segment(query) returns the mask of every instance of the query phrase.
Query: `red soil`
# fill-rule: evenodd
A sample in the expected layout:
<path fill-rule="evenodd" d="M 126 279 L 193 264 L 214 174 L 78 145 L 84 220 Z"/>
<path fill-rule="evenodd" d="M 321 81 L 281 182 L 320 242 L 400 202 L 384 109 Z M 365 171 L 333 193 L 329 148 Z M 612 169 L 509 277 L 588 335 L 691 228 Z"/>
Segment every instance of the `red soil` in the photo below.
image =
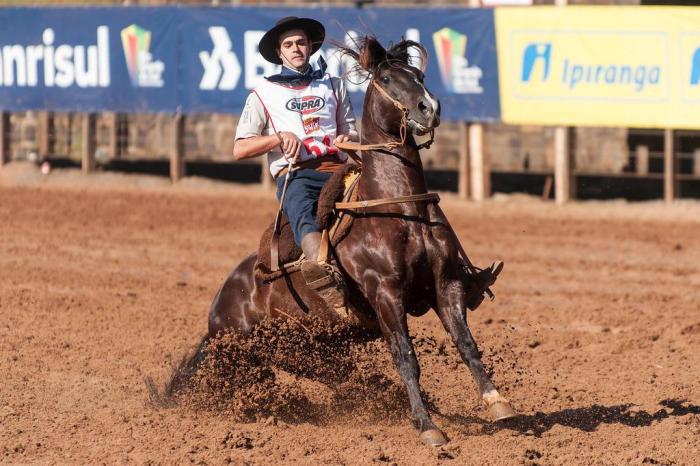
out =
<path fill-rule="evenodd" d="M 186 402 L 171 408 L 152 408 L 143 379 L 149 374 L 163 384 L 172 366 L 205 332 L 208 306 L 225 276 L 256 244 L 276 208 L 273 194 L 258 189 L 189 180 L 174 187 L 150 178 L 97 175 L 86 178 L 60 171 L 42 179 L 32 169 L 0 168 L 0 372 L 0 463 L 127 463 L 268 464 L 272 463 L 523 464 L 698 464 L 700 441 L 700 205 L 691 202 L 667 207 L 659 203 L 580 203 L 563 207 L 515 196 L 478 205 L 447 198 L 442 205 L 476 264 L 502 257 L 507 265 L 495 289 L 497 298 L 469 315 L 471 327 L 499 388 L 525 416 L 516 423 L 492 425 L 476 395 L 472 380 L 433 313 L 410 321 L 422 368 L 422 386 L 433 404 L 435 420 L 452 442 L 437 450 L 422 445 L 410 425 L 404 396 L 384 344 L 377 342 L 337 348 L 359 359 L 352 382 L 333 387 L 279 373 L 274 388 L 262 384 L 257 393 L 290 410 L 249 410 L 247 420 L 239 417 L 241 400 L 208 392 L 214 403 Z"/>

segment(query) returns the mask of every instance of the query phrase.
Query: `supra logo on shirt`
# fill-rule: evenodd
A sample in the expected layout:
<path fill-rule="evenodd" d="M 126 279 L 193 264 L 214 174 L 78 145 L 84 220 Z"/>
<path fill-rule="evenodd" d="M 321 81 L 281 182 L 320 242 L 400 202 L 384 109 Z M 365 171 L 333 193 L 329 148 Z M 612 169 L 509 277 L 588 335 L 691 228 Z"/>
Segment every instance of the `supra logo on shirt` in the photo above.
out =
<path fill-rule="evenodd" d="M 290 99 L 286 104 L 287 110 L 300 113 L 304 115 L 312 113 L 322 109 L 325 105 L 325 101 L 322 97 L 316 96 L 305 96 Z"/>
<path fill-rule="evenodd" d="M 305 133 L 306 134 L 307 134 L 311 133 L 320 129 L 320 118 L 318 117 L 310 117 L 312 118 L 307 118 L 303 119 L 303 125 Z"/>

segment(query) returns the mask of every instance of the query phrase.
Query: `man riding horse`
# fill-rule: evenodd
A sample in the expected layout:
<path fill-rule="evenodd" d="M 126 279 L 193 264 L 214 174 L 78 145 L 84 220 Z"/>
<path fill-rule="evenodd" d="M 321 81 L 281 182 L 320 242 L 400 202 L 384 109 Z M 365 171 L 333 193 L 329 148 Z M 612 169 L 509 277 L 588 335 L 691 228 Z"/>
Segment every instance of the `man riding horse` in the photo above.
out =
<path fill-rule="evenodd" d="M 301 271 L 307 286 L 318 294 L 331 309 L 343 310 L 347 299 L 343 277 L 336 264 L 318 260 L 322 232 L 316 220 L 317 201 L 324 185 L 346 163 L 348 156 L 337 148 L 336 144 L 358 140 L 353 110 L 343 79 L 330 76 L 325 70 L 325 64 L 321 59 L 319 69 L 314 70 L 309 63 L 311 55 L 320 49 L 325 37 L 325 29 L 321 23 L 309 18 L 287 17 L 281 20 L 263 36 L 259 44 L 259 52 L 269 62 L 282 65 L 281 73 L 269 77 L 251 92 L 247 100 L 235 135 L 234 158 L 238 160 L 255 157 L 268 153 L 269 169 L 277 184 L 277 198 L 281 198 L 284 191 L 283 207 L 293 232 L 296 244 L 301 246 L 305 259 L 301 264 Z M 487 290 L 495 281 L 503 263 L 497 263 L 474 277 L 480 290 Z M 482 292 L 475 294 L 478 304 Z"/>
<path fill-rule="evenodd" d="M 407 316 L 419 317 L 432 310 L 441 321 L 476 383 L 476 388 L 494 420 L 510 419 L 517 413 L 498 391 L 481 360 L 481 355 L 467 324 L 467 311 L 478 307 L 501 271 L 502 262 L 481 270 L 472 264 L 439 204 L 439 195 L 428 192 L 419 151 L 433 140 L 418 145 L 413 135 L 432 134 L 440 122 L 440 103 L 424 84 L 423 71 L 413 65 L 412 52 L 418 51 L 425 59 L 427 51 L 420 43 L 405 39 L 385 49 L 375 37 L 359 38 L 356 48 L 341 47 L 341 52 L 352 59 L 370 77 L 364 102 L 362 144 L 351 141 L 357 139 L 352 111 L 343 82 L 309 66 L 309 56 L 319 49 L 324 37 L 324 29 L 316 20 L 286 17 L 265 35 L 258 49 L 267 60 L 284 65 L 281 73 L 264 81 L 249 97 L 237 131 L 234 153 L 237 160 L 270 152 L 270 172 L 277 178 L 278 190 L 297 243 L 301 245 L 306 259 L 299 268 L 279 270 L 273 278 L 259 272 L 265 252 L 249 254 L 230 272 L 214 298 L 208 314 L 208 331 L 191 357 L 181 361 L 164 393 L 172 394 L 185 385 L 205 359 L 211 339 L 224 332 L 234 332 L 244 338 L 266 319 L 286 318 L 300 322 L 305 318 L 335 321 L 340 317 L 331 311 L 346 298 L 350 325 L 365 329 L 368 335 L 383 336 L 407 391 L 413 425 L 424 443 L 438 447 L 449 440 L 433 422 L 419 387 L 420 368 L 409 333 Z M 321 242 L 316 207 L 320 191 L 335 169 L 334 182 L 346 173 L 346 156 L 339 149 L 362 151 L 360 176 L 356 178 L 349 198 L 332 202 L 336 212 L 347 213 L 351 221 L 334 243 Z M 324 382 L 327 376 L 312 370 L 285 366 L 285 370 L 301 369 L 300 374 Z M 331 248 L 335 266 L 317 262 L 327 247 Z M 342 296 L 341 278 L 351 292 Z"/>
<path fill-rule="evenodd" d="M 287 176 L 287 187 L 282 206 L 291 225 L 295 241 L 302 249 L 306 259 L 301 265 L 301 271 L 307 285 L 319 294 L 331 308 L 343 308 L 345 300 L 342 276 L 335 264 L 317 261 L 321 238 L 321 231 L 316 219 L 317 202 L 322 188 L 334 172 L 342 168 L 348 156 L 334 147 L 336 143 L 358 140 L 354 113 L 343 80 L 328 74 L 322 61 L 319 69 L 313 70 L 309 63 L 310 56 L 320 49 L 325 37 L 325 30 L 322 24 L 310 18 L 287 17 L 281 20 L 263 36 L 259 44 L 259 52 L 269 62 L 282 65 L 281 73 L 268 78 L 249 95 L 236 132 L 234 154 L 236 160 L 259 156 L 268 153 L 269 169 L 277 184 L 277 198 L 281 197 Z M 290 162 L 294 164 L 291 173 L 287 173 Z"/>

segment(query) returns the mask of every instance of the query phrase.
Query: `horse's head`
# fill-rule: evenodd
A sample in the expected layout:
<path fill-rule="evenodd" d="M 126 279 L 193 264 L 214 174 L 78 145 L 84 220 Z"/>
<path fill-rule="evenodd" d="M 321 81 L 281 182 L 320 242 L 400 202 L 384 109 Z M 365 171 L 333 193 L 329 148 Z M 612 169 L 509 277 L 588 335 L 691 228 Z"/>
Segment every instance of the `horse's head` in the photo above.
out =
<path fill-rule="evenodd" d="M 427 52 L 423 46 L 414 41 L 404 40 L 386 49 L 373 37 L 365 37 L 359 44 L 359 51 L 345 49 L 345 53 L 354 57 L 361 68 L 370 74 L 371 78 L 365 101 L 365 112 L 371 112 L 373 122 L 386 132 L 393 134 L 401 134 L 401 124 L 407 125 L 410 130 L 419 135 L 425 134 L 436 128 L 440 122 L 440 101 L 425 87 L 423 71 L 413 66 L 410 50 L 417 50 L 422 56 L 422 64 L 427 61 Z"/>

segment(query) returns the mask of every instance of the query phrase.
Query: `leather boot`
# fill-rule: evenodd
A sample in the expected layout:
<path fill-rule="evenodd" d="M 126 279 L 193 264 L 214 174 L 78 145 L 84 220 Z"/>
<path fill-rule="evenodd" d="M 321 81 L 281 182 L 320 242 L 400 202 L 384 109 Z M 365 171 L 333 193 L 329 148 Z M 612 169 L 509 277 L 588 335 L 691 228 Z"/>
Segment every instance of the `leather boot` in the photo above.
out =
<path fill-rule="evenodd" d="M 326 303 L 331 308 L 342 315 L 347 315 L 346 298 L 346 288 L 342 274 L 335 265 L 324 262 L 322 263 L 318 262 L 318 253 L 320 246 L 321 234 L 317 232 L 312 232 L 303 237 L 301 246 L 306 258 L 301 264 L 301 272 L 308 287 L 317 293 Z"/>

